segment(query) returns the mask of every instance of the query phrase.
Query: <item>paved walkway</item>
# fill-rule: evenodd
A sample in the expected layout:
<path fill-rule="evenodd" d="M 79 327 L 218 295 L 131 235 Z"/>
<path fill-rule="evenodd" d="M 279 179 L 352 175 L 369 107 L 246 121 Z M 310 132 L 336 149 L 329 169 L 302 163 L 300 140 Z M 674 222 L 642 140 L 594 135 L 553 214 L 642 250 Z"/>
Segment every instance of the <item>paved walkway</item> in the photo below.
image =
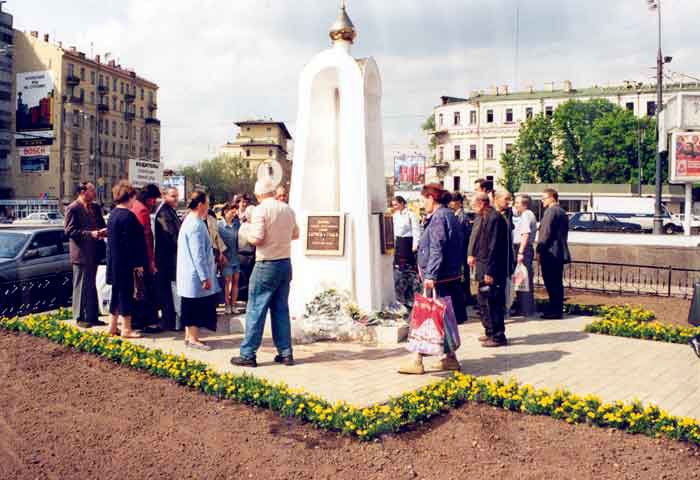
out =
<path fill-rule="evenodd" d="M 688 346 L 583 333 L 583 327 L 592 320 L 585 317 L 570 317 L 559 321 L 532 320 L 511 322 L 506 326 L 511 345 L 497 349 L 484 349 L 478 343 L 477 338 L 481 333 L 481 326 L 473 321 L 460 327 L 463 345 L 458 353 L 464 372 L 478 376 L 510 378 L 539 387 L 564 387 L 578 394 L 594 393 L 608 401 L 637 399 L 660 406 L 673 414 L 700 418 L 700 363 Z M 159 348 L 209 363 L 219 371 L 245 372 L 316 394 L 330 401 L 342 400 L 358 406 L 384 402 L 390 398 L 443 378 L 445 372 L 434 372 L 421 376 L 404 376 L 396 373 L 396 367 L 409 358 L 404 346 L 380 347 L 346 343 L 323 342 L 295 347 L 296 367 L 284 367 L 273 363 L 275 351 L 270 338 L 266 337 L 258 357 L 259 367 L 255 369 L 233 367 L 229 362 L 230 356 L 237 355 L 242 335 L 209 335 L 204 338 L 216 349 L 207 353 L 183 348 L 182 335 L 162 334 L 133 341 L 146 346 Z"/>

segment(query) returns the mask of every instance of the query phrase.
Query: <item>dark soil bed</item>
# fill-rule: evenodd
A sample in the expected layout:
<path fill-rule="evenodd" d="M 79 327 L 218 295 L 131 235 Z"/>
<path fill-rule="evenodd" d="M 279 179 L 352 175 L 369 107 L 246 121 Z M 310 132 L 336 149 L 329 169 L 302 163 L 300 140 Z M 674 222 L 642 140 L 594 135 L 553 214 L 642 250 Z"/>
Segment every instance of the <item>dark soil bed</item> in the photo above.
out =
<path fill-rule="evenodd" d="M 566 289 L 566 300 L 568 303 L 588 305 L 622 305 L 626 304 L 635 305 L 640 305 L 645 308 L 652 311 L 656 314 L 657 321 L 667 324 L 685 326 L 689 326 L 688 321 L 688 316 L 690 305 L 690 300 L 681 298 L 633 295 L 608 294 L 569 289 Z M 535 297 L 547 300 L 547 296 L 545 290 L 538 290 Z"/>
<path fill-rule="evenodd" d="M 583 426 L 572 426 L 552 419 L 512 413 L 484 406 L 468 405 L 411 432 L 366 443 L 323 432 L 267 412 L 205 396 L 170 382 L 119 366 L 87 354 L 79 354 L 42 339 L 0 332 L 0 479 L 102 479 L 180 478 L 225 479 L 455 479 L 459 478 L 592 479 L 610 478 L 671 479 L 694 477 L 700 470 L 700 449 L 690 445 Z"/>

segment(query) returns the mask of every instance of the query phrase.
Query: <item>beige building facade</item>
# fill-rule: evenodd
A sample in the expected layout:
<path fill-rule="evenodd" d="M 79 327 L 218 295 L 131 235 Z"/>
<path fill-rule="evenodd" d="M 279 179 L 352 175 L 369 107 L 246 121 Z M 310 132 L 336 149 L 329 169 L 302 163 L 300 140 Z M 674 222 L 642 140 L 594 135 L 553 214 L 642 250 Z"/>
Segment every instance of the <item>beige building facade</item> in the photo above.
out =
<path fill-rule="evenodd" d="M 525 91 L 512 92 L 505 86 L 482 92 L 472 92 L 468 98 L 442 97 L 441 102 L 434 110 L 437 142 L 434 159 L 427 170 L 428 180 L 443 182 L 444 188 L 472 192 L 474 181 L 479 178 L 491 179 L 497 184 L 502 175 L 500 163 L 501 155 L 510 149 L 516 142 L 520 126 L 529 118 L 542 112 L 546 115 L 552 115 L 558 106 L 572 99 L 583 100 L 602 98 L 631 111 L 639 117 L 654 116 L 656 112 L 656 85 L 641 85 L 630 82 L 621 86 L 575 89 L 570 82 L 566 81 L 559 85 L 547 83 L 542 91 L 530 88 Z M 680 92 L 700 93 L 700 85 L 694 84 L 669 84 L 664 87 L 665 100 Z"/>
<path fill-rule="evenodd" d="M 261 163 L 275 160 L 279 162 L 284 172 L 283 184 L 289 184 L 292 163 L 289 154 L 289 145 L 292 138 L 284 122 L 280 122 L 269 120 L 251 120 L 234 123 L 240 129 L 234 141 L 225 144 L 220 150 L 222 154 L 245 159 L 254 174 Z"/>
<path fill-rule="evenodd" d="M 98 188 L 98 201 L 107 204 L 111 203 L 111 188 L 119 179 L 128 178 L 129 159 L 135 158 L 160 162 L 160 122 L 157 117 L 157 100 L 158 86 L 111 60 L 88 57 L 74 47 L 66 48 L 60 43 L 51 42 L 48 35 L 39 36 L 38 32 L 14 31 L 14 81 L 13 96 L 17 104 L 15 144 L 10 169 L 0 174 L 0 193 L 19 204 L 41 199 L 44 204 L 40 209 L 60 209 L 72 200 L 75 187 L 80 181 L 92 181 Z M 37 101 L 36 95 L 44 97 Z"/>

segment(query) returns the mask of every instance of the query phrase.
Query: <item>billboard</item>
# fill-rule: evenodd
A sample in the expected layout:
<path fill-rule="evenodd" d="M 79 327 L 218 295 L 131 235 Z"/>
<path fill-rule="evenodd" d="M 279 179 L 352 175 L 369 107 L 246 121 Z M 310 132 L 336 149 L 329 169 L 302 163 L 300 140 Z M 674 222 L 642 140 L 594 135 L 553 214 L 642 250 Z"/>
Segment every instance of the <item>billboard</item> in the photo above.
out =
<path fill-rule="evenodd" d="M 20 166 L 20 171 L 23 173 L 34 173 L 49 172 L 50 157 L 50 146 L 46 145 L 38 145 L 34 146 L 20 146 L 17 148 Z"/>
<path fill-rule="evenodd" d="M 135 159 L 129 159 L 129 182 L 136 188 L 141 188 L 148 184 L 154 184 L 160 186 L 163 181 L 163 170 L 162 165 L 158 162 L 152 162 Z"/>
<path fill-rule="evenodd" d="M 180 201 L 185 201 L 185 196 L 186 192 L 185 189 L 186 181 L 184 176 L 173 175 L 171 176 L 164 177 L 162 186 L 165 188 L 173 188 L 177 189 Z"/>
<path fill-rule="evenodd" d="M 16 139 L 43 137 L 53 138 L 53 122 L 52 113 L 54 94 L 54 81 L 50 71 L 20 72 L 16 77 L 17 90 L 16 105 Z"/>
<path fill-rule="evenodd" d="M 419 152 L 394 152 L 394 185 L 397 190 L 420 190 L 425 182 L 426 156 Z"/>
<path fill-rule="evenodd" d="M 693 183 L 700 182 L 700 132 L 674 132 L 672 136 L 671 150 L 670 169 L 670 183 Z"/>

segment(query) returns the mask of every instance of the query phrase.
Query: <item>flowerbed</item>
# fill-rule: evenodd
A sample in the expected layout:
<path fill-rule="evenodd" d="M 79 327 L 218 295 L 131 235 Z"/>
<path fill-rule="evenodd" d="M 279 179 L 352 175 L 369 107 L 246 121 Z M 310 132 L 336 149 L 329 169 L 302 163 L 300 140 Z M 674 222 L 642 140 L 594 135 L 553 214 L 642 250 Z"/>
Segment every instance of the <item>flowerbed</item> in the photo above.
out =
<path fill-rule="evenodd" d="M 695 336 L 700 334 L 700 328 L 695 328 L 663 324 L 653 321 L 655 317 L 654 313 L 639 307 L 628 306 L 621 306 L 599 307 L 598 314 L 601 318 L 584 327 L 586 332 L 617 336 L 683 344 Z"/>
<path fill-rule="evenodd" d="M 506 383 L 459 373 L 447 379 L 393 399 L 385 404 L 360 409 L 342 402 L 332 404 L 316 396 L 250 376 L 218 373 L 203 363 L 165 352 L 140 346 L 100 333 L 82 331 L 61 321 L 70 317 L 69 312 L 62 310 L 56 313 L 32 315 L 23 319 L 0 319 L 0 327 L 8 331 L 22 332 L 46 338 L 74 349 L 99 355 L 116 363 L 145 371 L 157 376 L 164 377 L 214 396 L 273 410 L 286 417 L 293 417 L 312 424 L 317 427 L 352 435 L 364 440 L 373 438 L 384 433 L 397 432 L 447 411 L 466 402 L 478 402 L 509 410 L 563 419 L 569 423 L 587 424 L 653 436 L 661 436 L 700 444 L 700 425 L 696 419 L 672 416 L 655 406 L 644 406 L 639 402 L 625 403 L 621 402 L 605 403 L 596 396 L 579 396 L 564 390 L 538 389 L 512 381 Z"/>

